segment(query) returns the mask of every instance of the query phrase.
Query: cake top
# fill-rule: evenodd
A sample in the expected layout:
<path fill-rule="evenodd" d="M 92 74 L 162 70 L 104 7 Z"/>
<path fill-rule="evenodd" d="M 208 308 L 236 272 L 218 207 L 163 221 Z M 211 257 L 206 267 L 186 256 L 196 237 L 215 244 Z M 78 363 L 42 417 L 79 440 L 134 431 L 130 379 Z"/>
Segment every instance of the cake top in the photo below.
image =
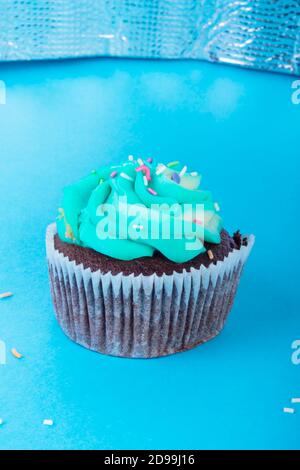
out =
<path fill-rule="evenodd" d="M 189 172 L 186 166 L 177 161 L 166 164 L 156 163 L 153 158 L 142 159 L 129 156 L 127 160 L 119 165 L 107 166 L 93 171 L 86 177 L 64 189 L 63 199 L 57 220 L 58 235 L 62 241 L 93 249 L 98 252 L 119 260 L 130 260 L 152 255 L 157 251 L 170 260 L 177 263 L 187 262 L 206 251 L 205 243 L 219 244 L 221 240 L 222 220 L 218 213 L 219 207 L 214 201 L 210 192 L 200 189 L 201 177 L 196 171 Z"/>

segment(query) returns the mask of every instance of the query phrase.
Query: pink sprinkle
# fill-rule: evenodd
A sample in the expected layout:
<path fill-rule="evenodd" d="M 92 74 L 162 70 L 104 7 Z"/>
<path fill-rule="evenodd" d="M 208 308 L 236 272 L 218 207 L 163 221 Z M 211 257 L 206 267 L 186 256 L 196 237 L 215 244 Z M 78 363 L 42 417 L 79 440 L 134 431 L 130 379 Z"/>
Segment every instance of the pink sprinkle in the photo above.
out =
<path fill-rule="evenodd" d="M 153 159 L 152 158 L 149 158 L 148 157 L 147 162 L 152 163 L 153 161 Z"/>
<path fill-rule="evenodd" d="M 113 171 L 110 175 L 111 178 L 115 178 L 117 175 L 117 171 Z"/>
<path fill-rule="evenodd" d="M 151 179 L 150 169 L 145 165 L 142 165 L 136 168 L 136 170 L 137 172 L 144 171 L 147 179 L 149 182 Z"/>
<path fill-rule="evenodd" d="M 203 222 L 201 220 L 197 219 L 193 219 L 193 223 L 200 225 L 203 225 Z"/>
<path fill-rule="evenodd" d="M 151 194 L 156 196 L 157 194 L 158 193 L 151 188 L 147 188 L 149 193 L 151 193 Z"/>

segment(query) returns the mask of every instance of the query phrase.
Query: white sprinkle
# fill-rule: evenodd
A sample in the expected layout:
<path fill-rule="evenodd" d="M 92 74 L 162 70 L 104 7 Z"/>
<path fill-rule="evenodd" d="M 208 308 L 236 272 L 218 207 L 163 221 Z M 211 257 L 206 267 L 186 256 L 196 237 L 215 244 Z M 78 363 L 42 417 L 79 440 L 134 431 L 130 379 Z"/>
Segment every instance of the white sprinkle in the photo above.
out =
<path fill-rule="evenodd" d="M 43 425 L 48 426 L 52 426 L 53 424 L 53 420 L 51 419 L 44 419 L 43 421 Z"/>
<path fill-rule="evenodd" d="M 143 225 L 134 224 L 132 227 L 135 229 L 139 230 L 143 230 L 144 226 L 143 228 Z"/>
<path fill-rule="evenodd" d="M 133 181 L 133 178 L 132 178 L 128 175 L 125 173 L 121 172 L 120 175 L 121 177 L 128 180 L 129 181 Z"/>
<path fill-rule="evenodd" d="M 138 158 L 137 161 L 140 166 L 144 165 L 144 161 L 142 159 Z"/>
<path fill-rule="evenodd" d="M 292 398 L 291 401 L 291 403 L 300 403 L 300 398 Z"/>
<path fill-rule="evenodd" d="M 179 171 L 179 176 L 182 177 L 183 177 L 187 170 L 187 166 L 184 166 L 180 172 Z"/>
<path fill-rule="evenodd" d="M 146 175 L 145 176 L 144 174 L 143 179 L 145 186 L 148 186 L 148 181 Z"/>
<path fill-rule="evenodd" d="M 191 172 L 190 175 L 194 177 L 194 176 L 198 176 L 198 173 L 196 172 Z"/>
<path fill-rule="evenodd" d="M 4 423 L 4 421 L 1 417 L 0 419 L 0 425 L 1 427 Z"/>
<path fill-rule="evenodd" d="M 216 202 L 215 201 L 214 206 L 215 209 L 218 213 L 220 211 L 220 207 L 218 203 Z"/>
<path fill-rule="evenodd" d="M 283 407 L 283 412 L 293 414 L 295 412 L 294 408 L 285 407 L 284 409 Z"/>
<path fill-rule="evenodd" d="M 133 155 L 129 155 L 128 158 L 129 161 L 133 161 L 134 159 Z"/>
<path fill-rule="evenodd" d="M 0 294 L 0 299 L 8 298 L 9 297 L 13 296 L 13 293 L 11 292 L 5 292 Z"/>
<path fill-rule="evenodd" d="M 163 173 L 167 168 L 165 165 L 161 164 L 159 165 L 158 166 L 156 172 L 156 174 L 157 176 Z"/>

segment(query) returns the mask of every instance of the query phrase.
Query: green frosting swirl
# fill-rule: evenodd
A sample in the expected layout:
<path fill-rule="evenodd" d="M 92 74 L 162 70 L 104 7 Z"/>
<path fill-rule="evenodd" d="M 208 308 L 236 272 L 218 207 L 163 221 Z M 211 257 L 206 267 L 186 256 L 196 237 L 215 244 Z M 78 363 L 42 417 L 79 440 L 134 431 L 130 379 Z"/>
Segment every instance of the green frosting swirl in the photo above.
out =
<path fill-rule="evenodd" d="M 199 189 L 201 178 L 196 172 L 189 173 L 177 161 L 168 165 L 156 164 L 152 159 L 143 161 L 129 160 L 119 165 L 100 168 L 78 182 L 65 188 L 62 203 L 57 220 L 58 235 L 63 241 L 91 248 L 103 254 L 122 260 L 129 260 L 146 256 L 152 256 L 155 250 L 160 251 L 167 258 L 178 263 L 186 262 L 205 251 L 204 242 L 220 243 L 220 234 L 223 222 L 218 214 L 210 192 Z M 110 214 L 113 218 L 107 219 L 110 209 L 114 209 Z M 199 207 L 203 209 L 199 220 Z"/>

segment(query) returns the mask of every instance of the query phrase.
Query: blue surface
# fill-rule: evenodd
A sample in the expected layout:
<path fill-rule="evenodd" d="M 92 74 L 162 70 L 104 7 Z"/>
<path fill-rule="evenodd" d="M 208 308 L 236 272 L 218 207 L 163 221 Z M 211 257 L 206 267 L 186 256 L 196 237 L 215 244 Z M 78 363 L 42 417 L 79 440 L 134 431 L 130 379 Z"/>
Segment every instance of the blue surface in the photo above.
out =
<path fill-rule="evenodd" d="M 282 408 L 289 405 L 290 397 L 300 396 L 300 367 L 291 363 L 291 342 L 299 337 L 299 254 L 296 250 L 299 236 L 299 133 L 300 107 L 291 103 L 291 78 L 196 62 L 180 62 L 108 60 L 84 60 L 64 62 L 7 64 L 0 66 L 0 79 L 6 82 L 8 104 L 0 106 L 0 248 L 0 291 L 14 291 L 14 297 L 0 301 L 0 339 L 5 341 L 8 349 L 15 347 L 26 356 L 18 361 L 8 352 L 6 365 L 0 365 L 0 417 L 6 421 L 0 429 L 0 448 L 43 449 L 226 448 L 299 448 L 300 404 L 294 415 L 283 414 Z M 130 153 L 156 156 L 159 160 L 181 159 L 202 172 L 204 186 L 212 190 L 221 207 L 227 228 L 256 233 L 257 241 L 246 267 L 235 304 L 223 333 L 216 339 L 191 351 L 160 359 L 134 360 L 106 357 L 81 348 L 66 338 L 56 323 L 49 293 L 44 244 L 45 227 L 54 219 L 64 185 L 79 178 L 101 164 L 125 157 Z M 55 425 L 49 428 L 40 424 L 45 417 L 54 419 Z"/>

